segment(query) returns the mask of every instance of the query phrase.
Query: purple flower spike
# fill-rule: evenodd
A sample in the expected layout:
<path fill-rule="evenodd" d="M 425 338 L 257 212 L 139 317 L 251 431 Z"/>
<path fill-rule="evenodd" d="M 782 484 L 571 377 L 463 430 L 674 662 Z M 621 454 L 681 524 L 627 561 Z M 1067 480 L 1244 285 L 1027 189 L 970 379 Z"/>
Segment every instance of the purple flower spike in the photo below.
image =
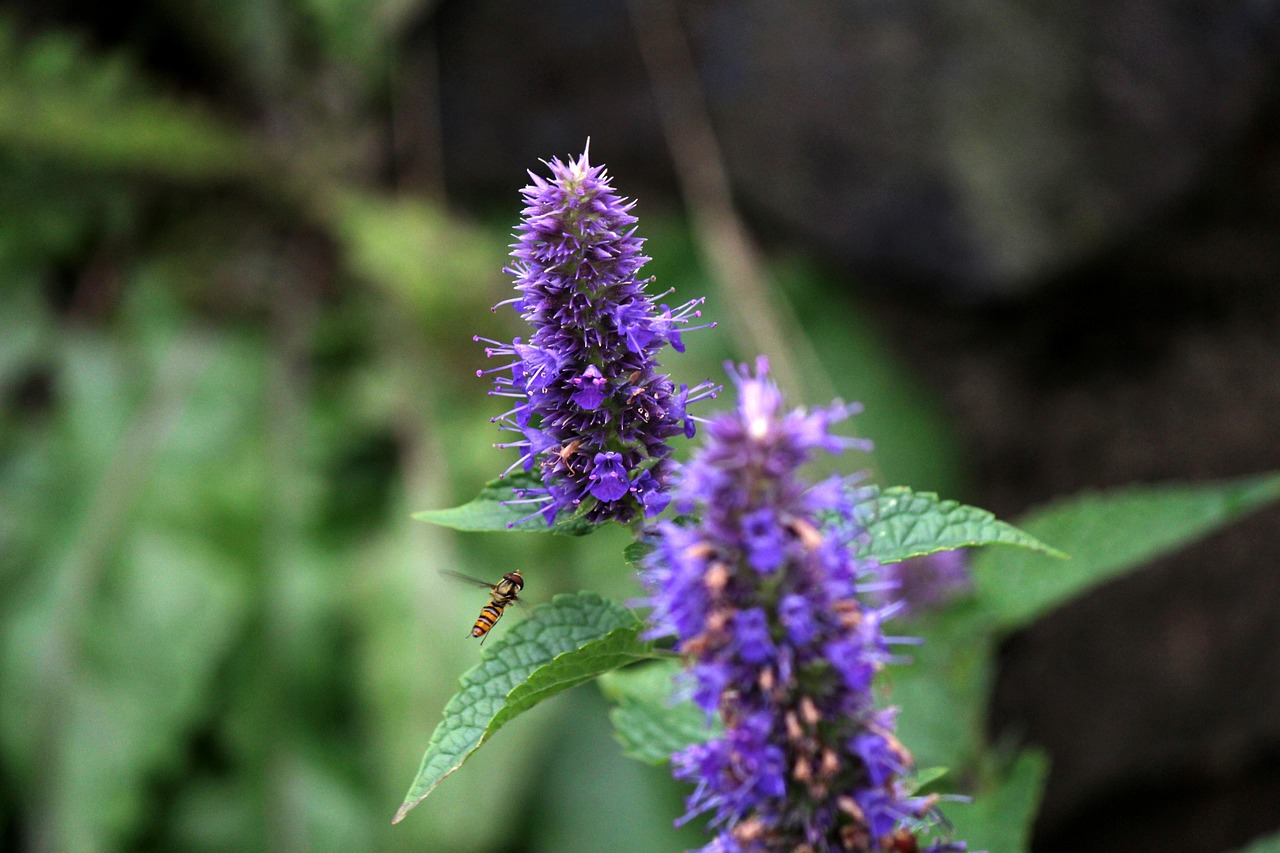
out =
<path fill-rule="evenodd" d="M 884 588 L 880 565 L 854 558 L 854 546 L 868 535 L 841 480 L 808 484 L 798 472 L 816 453 L 864 445 L 832 434 L 829 428 L 856 409 L 841 404 L 811 412 L 786 410 L 761 358 L 755 374 L 731 370 L 740 397 L 737 410 L 706 422 L 706 443 L 681 472 L 674 499 L 678 509 L 699 519 L 693 525 L 660 522 L 642 574 L 652 608 L 650 637 L 675 635 L 677 649 L 689 658 L 693 701 L 724 723 L 724 735 L 672 755 L 673 774 L 695 785 L 682 821 L 707 813 L 718 834 L 702 853 L 773 853 L 777 851 L 892 853 L 909 850 L 955 853 L 966 850 L 964 843 L 930 837 L 938 821 L 935 797 L 914 797 L 903 779 L 913 766 L 911 756 L 894 735 L 895 711 L 877 707 L 872 680 L 891 658 L 881 622 L 901 605 L 873 606 L 864 594 Z"/>
<path fill-rule="evenodd" d="M 705 326 L 690 326 L 703 299 L 694 299 L 676 308 L 658 307 L 644 289 L 651 280 L 639 277 L 646 258 L 634 229 L 633 203 L 616 195 L 603 167 L 590 165 L 586 152 L 574 161 L 550 160 L 550 180 L 531 173 L 532 183 L 522 191 L 525 206 L 508 268 L 520 295 L 508 301 L 532 327 L 532 333 L 509 344 L 484 339 L 486 356 L 507 359 L 503 366 L 486 372 L 495 375 L 493 395 L 514 399 L 513 408 L 494 419 L 502 429 L 518 432 L 524 438 L 501 446 L 518 449 L 525 470 L 537 470 L 543 486 L 524 490 L 521 499 L 552 524 L 563 511 L 578 512 L 588 521 L 631 521 L 656 515 L 667 505 L 672 466 L 668 438 L 694 435 L 694 419 L 687 415 L 686 405 L 714 395 L 718 388 L 708 383 L 676 390 L 668 375 L 659 372 L 658 352 L 668 344 L 682 352 L 681 333 Z"/>

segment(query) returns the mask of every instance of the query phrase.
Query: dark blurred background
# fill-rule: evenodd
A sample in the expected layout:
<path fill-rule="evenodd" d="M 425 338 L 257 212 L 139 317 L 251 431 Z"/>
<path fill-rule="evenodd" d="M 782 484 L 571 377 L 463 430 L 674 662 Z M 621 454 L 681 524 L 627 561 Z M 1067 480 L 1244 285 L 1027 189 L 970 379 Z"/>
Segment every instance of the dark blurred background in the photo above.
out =
<path fill-rule="evenodd" d="M 440 2 L 428 0 L 54 0 L 0 4 L 0 848 L 22 850 L 666 850 L 699 843 L 670 829 L 681 795 L 664 772 L 620 759 L 595 692 L 576 690 L 510 726 L 401 825 L 388 826 L 457 677 L 477 656 L 465 633 L 482 599 L 439 578 L 440 567 L 492 578 L 524 565 L 532 602 L 583 586 L 628 599 L 637 589 L 617 559 L 620 532 L 566 544 L 538 536 L 458 537 L 407 520 L 410 511 L 462 501 L 505 466 L 471 335 L 515 336 L 516 318 L 486 310 L 510 291 L 501 269 L 528 168 L 590 148 L 637 206 L 659 288 L 708 297 L 707 316 L 722 323 L 667 364 L 680 381 L 718 375 L 720 361 L 768 351 L 792 394 L 814 404 L 838 393 L 868 405 L 857 429 L 878 442 L 873 474 L 979 504 L 1008 519 L 1057 495 L 1136 482 L 1207 480 L 1280 468 L 1280 5 L 1272 0 L 928 3 L 915 0 Z M 1280 516 L 1274 509 L 1068 605 L 1002 644 L 991 739 L 1044 745 L 1054 763 L 1033 849 L 1217 853 L 1280 825 Z"/>

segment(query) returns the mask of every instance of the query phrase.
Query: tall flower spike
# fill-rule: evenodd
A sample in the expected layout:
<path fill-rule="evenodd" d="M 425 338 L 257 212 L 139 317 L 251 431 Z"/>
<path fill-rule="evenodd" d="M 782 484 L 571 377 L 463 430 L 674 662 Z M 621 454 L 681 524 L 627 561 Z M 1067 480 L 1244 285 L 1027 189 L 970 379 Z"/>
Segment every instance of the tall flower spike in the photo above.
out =
<path fill-rule="evenodd" d="M 675 776 L 695 784 L 683 821 L 706 812 L 718 834 L 703 853 L 738 851 L 857 851 L 964 851 L 964 842 L 925 840 L 938 820 L 934 798 L 913 796 L 902 779 L 912 766 L 911 756 L 894 735 L 895 711 L 877 707 L 871 679 L 893 656 L 881 625 L 896 606 L 876 607 L 864 602 L 863 592 L 880 587 L 877 564 L 855 560 L 851 546 L 866 535 L 846 481 L 836 477 L 811 486 L 798 471 L 818 450 L 869 449 L 867 442 L 832 435 L 830 428 L 855 410 L 852 406 L 787 411 L 761 357 L 754 377 L 744 368 L 730 372 L 738 388 L 738 410 L 706 421 L 704 445 L 680 474 L 675 500 L 678 509 L 699 519 L 694 525 L 660 522 L 643 574 L 652 608 L 650 637 L 675 635 L 678 649 L 691 659 L 693 701 L 725 723 L 723 736 L 679 751 L 672 760 Z"/>
<path fill-rule="evenodd" d="M 641 253 L 643 240 L 634 231 L 633 203 L 615 194 L 603 167 L 590 165 L 586 151 L 575 161 L 550 160 L 551 180 L 530 173 L 533 183 L 522 191 L 525 206 L 507 272 L 514 276 L 519 295 L 510 302 L 533 327 L 527 341 L 519 338 L 509 344 L 486 340 L 486 355 L 511 359 L 503 366 L 486 372 L 496 374 L 492 395 L 513 398 L 514 407 L 494 419 L 502 429 L 517 433 L 520 439 L 498 446 L 518 448 L 522 457 L 514 464 L 539 473 L 543 485 L 519 495 L 551 524 L 563 512 L 581 512 L 588 521 L 630 521 L 659 514 L 665 506 L 672 467 L 668 439 L 680 433 L 691 438 L 695 428 L 686 406 L 718 391 L 711 383 L 677 388 L 658 368 L 657 353 L 668 344 L 683 352 L 680 332 L 705 327 L 687 325 L 700 316 L 701 297 L 674 308 L 655 305 L 638 273 L 649 259 Z"/>

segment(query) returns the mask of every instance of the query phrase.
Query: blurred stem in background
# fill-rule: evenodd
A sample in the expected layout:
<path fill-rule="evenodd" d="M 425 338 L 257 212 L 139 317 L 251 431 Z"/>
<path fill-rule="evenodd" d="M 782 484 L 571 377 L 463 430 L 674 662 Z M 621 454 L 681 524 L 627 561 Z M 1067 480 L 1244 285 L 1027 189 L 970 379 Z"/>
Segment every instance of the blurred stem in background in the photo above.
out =
<path fill-rule="evenodd" d="M 791 399 L 810 405 L 840 396 L 865 403 L 867 413 L 857 419 L 858 434 L 874 438 L 877 452 L 862 463 L 873 480 L 885 483 L 906 483 L 958 495 L 963 487 L 959 448 L 928 393 L 898 364 L 885 343 L 862 315 L 845 286 L 816 289 L 814 269 L 772 271 L 734 206 L 732 193 L 681 22 L 672 0 L 628 0 L 635 36 L 640 47 L 700 259 L 722 297 L 717 303 L 727 314 L 718 318 L 734 343 L 735 360 L 749 360 L 762 353 L 769 356 L 775 378 Z M 804 324 L 793 300 L 814 297 L 818 300 Z M 784 287 L 787 274 L 796 280 Z"/>
<path fill-rule="evenodd" d="M 762 256 L 734 208 L 728 179 L 698 84 L 698 78 L 676 10 L 670 0 L 628 0 L 634 29 L 651 82 L 653 93 L 700 254 L 734 317 L 727 323 L 737 345 L 739 359 L 749 360 L 759 353 L 769 356 L 777 382 L 797 400 L 829 400 L 834 394 L 832 385 L 785 296 L 771 287 Z"/>

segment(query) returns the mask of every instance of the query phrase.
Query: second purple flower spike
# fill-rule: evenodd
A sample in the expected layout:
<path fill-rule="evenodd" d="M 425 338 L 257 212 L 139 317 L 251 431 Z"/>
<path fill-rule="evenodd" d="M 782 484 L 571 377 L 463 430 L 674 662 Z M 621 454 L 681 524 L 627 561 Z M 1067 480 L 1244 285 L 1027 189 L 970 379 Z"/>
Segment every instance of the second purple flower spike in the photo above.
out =
<path fill-rule="evenodd" d="M 963 853 L 966 844 L 934 837 L 935 797 L 916 795 L 906 780 L 913 758 L 895 735 L 895 711 L 879 705 L 873 683 L 876 673 L 894 658 L 882 624 L 900 605 L 871 606 L 862 593 L 881 584 L 880 565 L 854 557 L 854 545 L 868 537 L 847 479 L 836 477 L 812 484 L 802 471 L 818 450 L 868 449 L 868 443 L 834 434 L 831 427 L 856 409 L 838 404 L 815 410 L 787 409 L 762 357 L 754 375 L 744 367 L 731 372 L 738 395 L 737 409 L 709 419 L 703 445 L 681 472 L 675 508 L 697 521 L 658 523 L 642 575 L 648 589 L 653 638 L 671 636 L 691 667 L 691 698 L 709 715 L 723 722 L 723 735 L 686 747 L 672 756 L 675 777 L 694 783 L 685 819 L 708 813 L 716 836 L 700 853 L 906 853 Z"/>

